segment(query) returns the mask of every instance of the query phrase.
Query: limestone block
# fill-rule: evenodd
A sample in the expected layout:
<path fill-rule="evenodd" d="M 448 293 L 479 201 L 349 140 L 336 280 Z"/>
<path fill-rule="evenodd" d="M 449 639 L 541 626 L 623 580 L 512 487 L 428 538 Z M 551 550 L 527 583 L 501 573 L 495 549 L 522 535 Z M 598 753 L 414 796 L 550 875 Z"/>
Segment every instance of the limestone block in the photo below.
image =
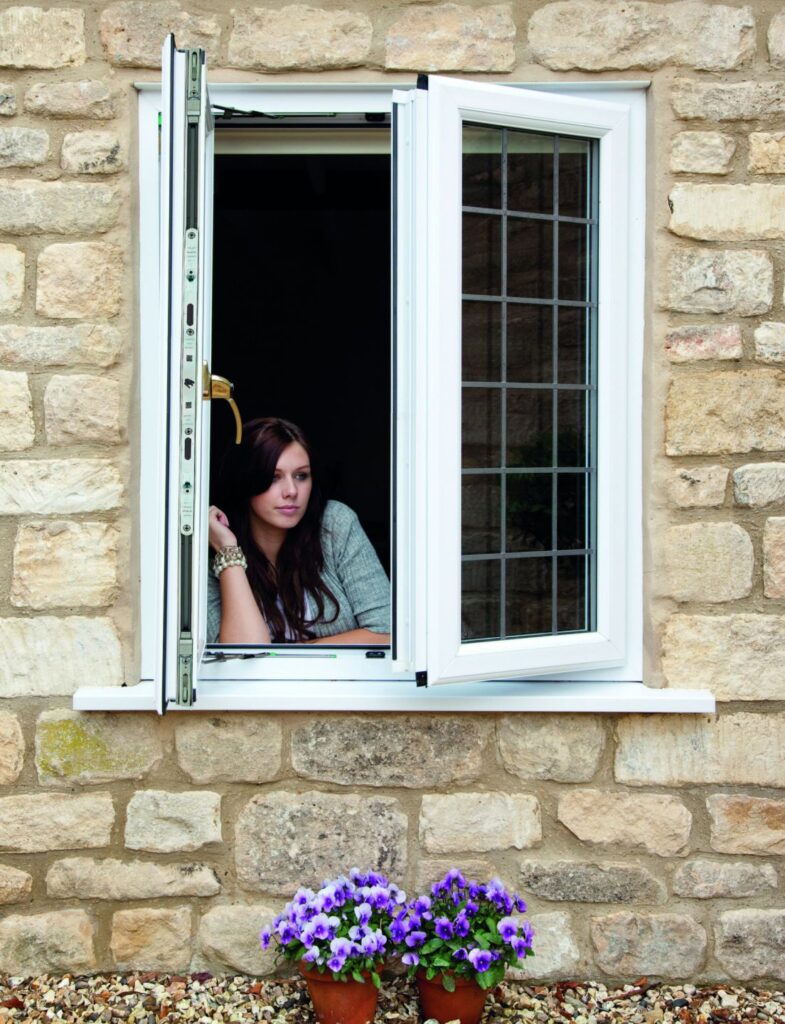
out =
<path fill-rule="evenodd" d="M 739 324 L 708 324 L 676 328 L 668 331 L 665 338 L 665 353 L 670 362 L 683 363 L 707 360 L 735 360 L 743 358 L 743 351 L 741 330 Z"/>
<path fill-rule="evenodd" d="M 55 243 L 44 249 L 39 256 L 36 301 L 36 310 L 40 315 L 57 318 L 111 317 L 117 314 L 121 306 L 123 279 L 123 259 L 121 250 L 115 245 L 99 242 Z"/>
<path fill-rule="evenodd" d="M 741 795 L 715 794 L 707 797 L 707 808 L 711 821 L 711 848 L 720 853 L 777 856 L 785 853 L 785 801 Z"/>
<path fill-rule="evenodd" d="M 116 133 L 97 131 L 80 131 L 64 135 L 61 153 L 61 166 L 67 172 L 79 174 L 111 174 L 127 168 L 127 157 L 125 149 Z"/>
<path fill-rule="evenodd" d="M 736 504 L 749 507 L 765 506 L 785 500 L 785 463 L 769 462 L 765 463 L 754 463 L 737 468 L 733 473 L 734 497 Z"/>
<path fill-rule="evenodd" d="M 666 308 L 686 313 L 727 313 L 742 316 L 753 316 L 765 313 L 771 308 L 773 299 L 773 264 L 768 252 L 753 250 L 720 250 L 695 247 L 675 250 L 669 262 L 668 273 L 668 292 L 665 302 Z"/>
<path fill-rule="evenodd" d="M 666 454 L 673 455 L 746 453 L 752 451 L 778 451 L 785 448 L 785 375 L 767 368 L 747 371 L 726 371 L 675 380 L 671 384 L 666 404 Z"/>
<path fill-rule="evenodd" d="M 34 367 L 51 366 L 77 366 L 84 363 L 107 368 L 115 363 L 123 347 L 122 333 L 109 324 L 80 324 L 43 327 L 27 325 L 0 325 L 0 362 L 7 366 L 21 365 Z M 3 253 L 0 245 L 0 262 Z"/>
<path fill-rule="evenodd" d="M 785 517 L 770 517 L 765 520 L 763 540 L 764 578 L 764 595 L 769 598 L 780 598 L 785 596 Z"/>
<path fill-rule="evenodd" d="M 0 865 L 0 905 L 7 905 L 26 901 L 32 890 L 32 876 L 26 872 L 7 865 Z"/>
<path fill-rule="evenodd" d="M 681 508 L 712 507 L 720 507 L 724 504 L 729 470 L 718 464 L 708 466 L 684 468 L 674 473 L 668 482 L 668 495 L 671 502 Z"/>
<path fill-rule="evenodd" d="M 785 700 L 785 617 L 777 615 L 744 614 L 712 616 L 672 615 L 666 624 L 662 642 L 662 668 L 669 687 L 690 689 L 709 688 L 718 701 L 757 700 Z"/>
<path fill-rule="evenodd" d="M 108 846 L 114 821 L 114 810 L 110 794 L 104 792 L 77 796 L 58 793 L 43 793 L 0 798 L 0 849 L 20 853 L 32 853 L 45 851 L 96 848 Z"/>
<path fill-rule="evenodd" d="M 755 173 L 774 174 L 780 174 L 785 173 L 785 132 L 752 132 L 749 137 L 749 147 L 748 170 Z"/>
<path fill-rule="evenodd" d="M 11 915 L 0 921 L 0 970 L 14 976 L 35 976 L 47 973 L 61 974 L 65 972 L 80 974 L 88 973 L 96 969 L 93 926 L 88 914 L 81 910 L 71 909 L 29 916 Z"/>
<path fill-rule="evenodd" d="M 23 252 L 11 244 L 0 244 L 0 313 L 16 313 L 21 306 L 24 288 L 25 270 L 25 256 Z"/>
<path fill-rule="evenodd" d="M 0 515 L 41 514 L 91 512 L 119 508 L 124 491 L 118 468 L 104 459 L 47 460 L 29 461 L 9 460 L 0 462 Z"/>
<path fill-rule="evenodd" d="M 524 849 L 537 845 L 542 839 L 542 831 L 539 801 L 529 794 L 508 794 L 500 792 L 423 795 L 419 831 L 421 844 L 431 853 L 451 853 L 457 851 L 469 851 L 484 852 L 511 848 Z"/>
<path fill-rule="evenodd" d="M 0 451 L 18 451 L 32 447 L 35 439 L 35 428 L 32 409 L 32 397 L 28 382 L 28 374 L 21 372 L 0 370 Z"/>
<path fill-rule="evenodd" d="M 715 953 L 718 961 L 731 977 L 741 980 L 749 980 L 755 978 L 774 978 L 785 981 L 785 909 L 744 909 L 721 913 L 715 931 Z"/>
<path fill-rule="evenodd" d="M 674 894 L 690 898 L 703 899 L 726 898 L 742 898 L 768 895 L 772 889 L 777 889 L 778 879 L 775 869 L 769 864 L 756 865 L 745 862 L 732 862 L 704 860 L 693 860 L 678 866 L 674 874 L 673 883 Z"/>
<path fill-rule="evenodd" d="M 35 761 L 41 785 L 88 785 L 123 779 L 140 779 L 158 766 L 163 758 L 163 750 L 157 721 L 146 715 L 82 713 L 65 709 L 42 712 L 37 721 L 35 743 Z"/>
<path fill-rule="evenodd" d="M 490 72 L 512 71 L 515 64 L 516 30 L 510 3 L 473 7 L 452 3 L 443 3 L 432 6 L 420 6 L 403 9 L 388 30 L 385 42 L 385 67 L 390 70 Z"/>
<path fill-rule="evenodd" d="M 16 89 L 14 85 L 9 83 L 0 83 L 0 116 L 14 116 L 17 111 Z"/>
<path fill-rule="evenodd" d="M 47 442 L 52 446 L 85 443 L 116 443 L 122 439 L 124 432 L 120 417 L 120 390 L 118 382 L 111 378 L 80 374 L 53 376 L 47 384 L 44 395 L 44 414 Z"/>
<path fill-rule="evenodd" d="M 104 686 L 120 686 L 123 681 L 122 651 L 118 636 L 111 620 L 104 618 L 37 616 L 32 618 L 20 617 L 0 618 L 0 698 L 70 695 L 79 687 L 88 684 Z"/>
<path fill-rule="evenodd" d="M 281 764 L 282 732 L 280 724 L 266 715 L 186 715 L 175 723 L 175 742 L 178 764 L 193 782 L 204 783 L 221 781 L 236 782 L 267 782 L 279 775 Z"/>
<path fill-rule="evenodd" d="M 197 850 L 206 844 L 222 842 L 221 823 L 221 798 L 218 793 L 201 791 L 171 792 L 156 790 L 136 791 L 128 803 L 125 833 L 125 846 L 131 849 L 165 853 Z"/>
<path fill-rule="evenodd" d="M 47 9 L 31 6 L 13 6 L 0 11 L 0 67 L 47 69 L 82 65 L 85 61 L 84 12 L 78 9 L 56 8 Z"/>
<path fill-rule="evenodd" d="M 10 128 L 0 128 L 0 167 L 32 167 L 45 163 L 49 155 L 49 136 L 46 130 L 15 127 Z"/>
<path fill-rule="evenodd" d="M 49 897 L 67 899 L 143 900 L 178 896 L 210 897 L 220 892 L 221 886 L 214 869 L 206 865 L 193 863 L 161 864 L 140 860 L 125 862 L 111 858 L 101 859 L 73 857 L 56 861 L 49 869 L 46 876 L 46 890 Z"/>
<path fill-rule="evenodd" d="M 443 879 L 450 869 L 457 868 L 462 871 L 467 879 L 473 879 L 479 882 L 486 882 L 499 874 L 491 861 L 472 858 L 466 858 L 459 856 L 449 859 L 422 859 L 418 862 L 415 884 L 417 892 L 429 891 L 434 883 Z"/>
<path fill-rule="evenodd" d="M 0 711 L 0 785 L 8 785 L 16 781 L 23 767 L 25 744 L 20 724 L 17 716 L 10 712 Z"/>
<path fill-rule="evenodd" d="M 117 567 L 119 535 L 117 528 L 109 524 L 61 521 L 23 523 L 18 529 L 14 551 L 14 565 L 10 599 L 14 607 L 27 607 L 41 610 L 62 607 L 101 607 L 112 603 L 118 591 Z"/>
<path fill-rule="evenodd" d="M 106 231 L 117 223 L 120 206 L 119 193 L 106 184 L 73 182 L 4 179 L 0 184 L 0 231 L 14 235 L 61 234 L 89 234 Z"/>
<path fill-rule="evenodd" d="M 785 14 L 780 11 L 773 16 L 769 24 L 768 35 L 767 39 L 768 45 L 769 61 L 772 66 L 776 68 L 781 68 L 785 67 Z"/>
<path fill-rule="evenodd" d="M 566 827 L 583 841 L 605 846 L 618 846 L 645 851 L 660 856 L 682 856 L 687 854 L 692 821 L 692 815 L 677 797 L 649 794 L 644 795 L 594 789 L 569 791 L 560 798 L 558 806 L 558 818 Z"/>
<path fill-rule="evenodd" d="M 257 904 L 244 906 L 235 905 L 213 906 L 200 919 L 196 942 L 197 955 L 204 962 L 199 965 L 211 968 L 219 973 L 234 972 L 256 976 L 264 976 L 276 973 L 275 955 L 272 948 L 266 951 L 261 949 L 259 938 L 260 923 L 270 922 L 280 908 L 272 905 Z"/>
<path fill-rule="evenodd" d="M 773 184 L 677 184 L 671 191 L 669 198 L 671 212 L 669 230 L 678 236 L 711 241 L 743 241 L 785 238 L 785 186 Z"/>
<path fill-rule="evenodd" d="M 733 83 L 716 83 L 693 79 L 677 79 L 674 83 L 671 98 L 674 111 L 677 116 L 686 120 L 737 121 L 780 117 L 785 111 L 785 84 L 781 81 L 753 81 Z"/>
<path fill-rule="evenodd" d="M 220 40 L 220 24 L 216 18 L 182 10 L 180 4 L 174 0 L 155 2 L 148 0 L 131 0 L 113 4 L 102 11 L 100 21 L 101 40 L 108 59 L 115 66 L 160 68 L 163 39 L 170 33 L 174 34 L 179 47 L 204 48 L 211 63 L 217 57 Z"/>
<path fill-rule="evenodd" d="M 520 868 L 522 889 L 549 901 L 597 902 L 618 904 L 635 903 L 665 903 L 666 893 L 664 885 L 645 868 L 621 863 L 594 863 L 571 861 L 560 861 L 549 863 L 537 863 L 522 861 Z"/>
<path fill-rule="evenodd" d="M 672 172 L 724 175 L 728 173 L 736 148 L 734 137 L 717 132 L 701 131 L 682 131 L 674 137 L 671 150 L 670 168 Z"/>
<path fill-rule="evenodd" d="M 353 786 L 401 786 L 407 788 L 423 788 L 476 780 L 481 773 L 483 752 L 491 735 L 492 723 L 463 716 L 331 716 L 311 721 L 295 730 L 290 741 L 293 771 L 306 778 Z"/>
<path fill-rule="evenodd" d="M 752 542 L 747 532 L 736 523 L 694 523 L 667 528 L 664 538 L 663 564 L 665 592 L 679 602 L 700 601 L 714 603 L 733 600 L 746 596 L 751 592 L 754 561 Z"/>
<path fill-rule="evenodd" d="M 112 119 L 117 113 L 116 105 L 109 84 L 99 80 L 84 80 L 72 82 L 37 83 L 32 85 L 25 94 L 24 101 L 25 110 L 29 113 L 52 118 L 74 118 L 100 120 Z"/>
<path fill-rule="evenodd" d="M 379 796 L 339 795 L 317 792 L 300 793 L 277 791 L 254 795 L 242 808 L 235 825 L 235 855 L 238 884 L 243 888 L 290 896 L 301 885 L 317 887 L 327 878 L 346 870 L 346 865 L 369 864 L 393 878 L 403 877 L 406 868 L 407 818 L 394 798 Z"/>
<path fill-rule="evenodd" d="M 533 980 L 538 983 L 574 977 L 581 961 L 579 949 L 570 915 L 564 912 L 530 914 L 528 918 L 536 935 L 536 955 L 527 959 L 521 967 L 508 968 L 507 977 L 519 981 Z"/>
<path fill-rule="evenodd" d="M 271 8 L 239 8 L 233 11 L 233 28 L 228 47 L 228 66 L 262 71 L 315 70 L 358 66 L 364 64 L 369 56 L 373 29 L 370 18 L 364 13 L 340 9 L 327 10 L 294 3 L 276 10 Z"/>
<path fill-rule="evenodd" d="M 117 968 L 163 972 L 180 972 L 187 969 L 191 954 L 191 912 L 187 906 L 161 909 L 144 908 L 117 911 L 113 916 L 110 948 Z"/>
<path fill-rule="evenodd" d="M 755 356 L 756 360 L 766 363 L 778 363 L 785 362 L 785 323 L 767 322 L 757 327 L 754 332 Z"/>
<path fill-rule="evenodd" d="M 611 975 L 631 977 L 658 975 L 668 977 L 688 977 L 701 967 L 705 959 L 707 936 L 704 928 L 687 915 L 669 913 L 644 915 L 626 911 L 621 911 L 593 918 L 591 924 L 591 937 L 595 952 L 595 960 L 600 969 Z"/>
<path fill-rule="evenodd" d="M 675 786 L 699 784 L 782 786 L 785 781 L 785 714 L 760 714 L 739 713 L 712 717 L 626 716 L 617 721 L 618 741 L 615 763 L 615 781 L 628 785 L 656 785 Z"/>
<path fill-rule="evenodd" d="M 553 716 L 535 714 L 503 717 L 497 722 L 497 738 L 502 761 L 507 771 L 523 779 L 553 780 L 560 782 L 577 782 L 590 781 L 596 773 L 605 747 L 606 737 L 602 721 L 597 717 L 578 714 Z"/>

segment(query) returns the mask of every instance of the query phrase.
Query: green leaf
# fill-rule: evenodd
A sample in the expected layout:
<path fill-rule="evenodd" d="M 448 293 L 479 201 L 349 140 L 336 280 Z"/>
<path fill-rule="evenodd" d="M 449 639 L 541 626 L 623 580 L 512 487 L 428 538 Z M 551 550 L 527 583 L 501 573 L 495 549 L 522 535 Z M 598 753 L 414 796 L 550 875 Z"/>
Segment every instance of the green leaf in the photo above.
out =
<path fill-rule="evenodd" d="M 374 986 L 378 989 L 380 989 L 381 983 L 380 976 L 375 970 L 370 973 L 371 980 Z"/>
<path fill-rule="evenodd" d="M 419 952 L 421 956 L 430 954 L 430 953 L 443 947 L 444 944 L 442 939 L 436 937 L 425 943 Z"/>
<path fill-rule="evenodd" d="M 355 968 L 351 972 L 352 978 L 356 981 L 363 984 L 365 980 L 359 970 Z"/>
<path fill-rule="evenodd" d="M 449 973 L 442 973 L 442 984 L 445 990 L 449 992 L 454 992 L 456 987 L 454 977 Z"/>
<path fill-rule="evenodd" d="M 486 990 L 494 986 L 495 982 L 491 976 L 491 970 L 489 969 L 488 971 L 477 974 L 476 979 L 481 989 Z"/>
<path fill-rule="evenodd" d="M 433 979 L 437 973 L 437 969 L 430 965 L 427 969 L 426 974 L 427 980 L 433 980 Z"/>

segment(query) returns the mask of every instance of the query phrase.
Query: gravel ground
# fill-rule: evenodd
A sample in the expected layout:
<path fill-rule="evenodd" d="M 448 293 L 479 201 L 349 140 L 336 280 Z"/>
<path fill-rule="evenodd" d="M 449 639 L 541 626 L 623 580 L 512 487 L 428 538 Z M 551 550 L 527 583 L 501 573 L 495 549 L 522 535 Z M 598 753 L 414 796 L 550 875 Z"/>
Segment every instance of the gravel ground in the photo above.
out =
<path fill-rule="evenodd" d="M 128 1022 L 132 1024 L 174 1024 L 178 1022 L 269 1022 L 273 1024 L 315 1024 L 304 980 L 263 981 L 241 976 L 214 977 L 205 973 L 182 976 L 135 973 L 91 977 L 49 976 L 27 979 L 0 976 L 0 1023 L 44 1021 Z M 785 992 L 756 991 L 728 986 L 659 985 L 643 979 L 616 989 L 594 982 L 564 982 L 548 986 L 506 982 L 491 995 L 482 1024 L 497 1022 L 551 1024 L 614 1024 L 618 1022 L 682 1024 L 730 1024 L 757 1020 L 785 1024 Z M 375 1024 L 420 1024 L 415 988 L 399 977 L 383 983 Z"/>

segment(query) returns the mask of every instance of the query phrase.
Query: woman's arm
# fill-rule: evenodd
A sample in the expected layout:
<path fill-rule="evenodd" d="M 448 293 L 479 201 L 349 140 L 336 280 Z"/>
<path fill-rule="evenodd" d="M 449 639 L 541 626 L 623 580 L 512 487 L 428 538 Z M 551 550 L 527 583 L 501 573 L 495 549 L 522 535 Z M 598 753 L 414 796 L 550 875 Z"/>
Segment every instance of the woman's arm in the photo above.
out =
<path fill-rule="evenodd" d="M 363 628 L 359 628 L 331 636 L 314 639 L 309 643 L 325 645 L 359 645 L 364 646 L 375 645 L 390 645 L 390 634 L 373 632 Z"/>
<path fill-rule="evenodd" d="M 244 568 L 240 565 L 229 565 L 221 571 L 218 578 L 220 587 L 221 607 L 220 627 L 217 640 L 221 643 L 250 644 L 267 644 L 271 642 L 269 629 L 254 597 Z M 224 548 L 237 545 L 237 539 L 229 527 L 228 519 L 220 509 L 210 506 L 208 521 L 210 546 L 217 552 Z"/>

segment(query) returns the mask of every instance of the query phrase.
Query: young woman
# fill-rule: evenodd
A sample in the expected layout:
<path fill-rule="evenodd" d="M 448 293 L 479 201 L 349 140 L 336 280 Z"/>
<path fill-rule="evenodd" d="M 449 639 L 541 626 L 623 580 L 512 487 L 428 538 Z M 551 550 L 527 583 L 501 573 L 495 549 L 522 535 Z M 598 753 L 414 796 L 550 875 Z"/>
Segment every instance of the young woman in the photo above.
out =
<path fill-rule="evenodd" d="M 313 473 L 310 447 L 299 428 L 283 419 L 265 418 L 246 423 L 241 444 L 228 452 L 220 477 L 222 510 L 212 505 L 209 512 L 209 543 L 215 554 L 209 589 L 207 641 L 232 644 L 303 643 L 376 645 L 389 643 L 390 591 L 388 579 L 355 513 L 343 503 L 326 500 Z"/>

